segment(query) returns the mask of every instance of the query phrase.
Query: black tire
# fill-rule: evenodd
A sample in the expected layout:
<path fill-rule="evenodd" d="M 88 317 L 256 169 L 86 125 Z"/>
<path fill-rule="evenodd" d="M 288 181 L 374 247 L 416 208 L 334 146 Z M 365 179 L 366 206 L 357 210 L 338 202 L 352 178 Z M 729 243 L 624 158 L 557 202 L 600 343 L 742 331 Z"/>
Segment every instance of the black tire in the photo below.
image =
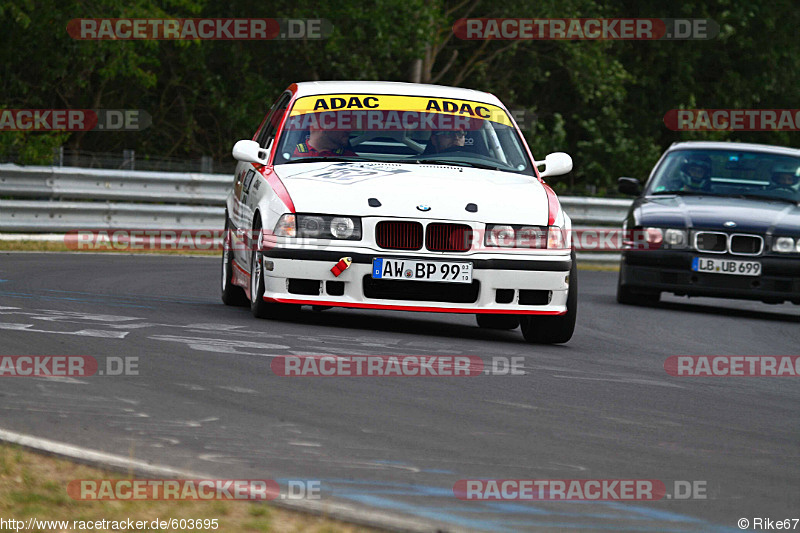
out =
<path fill-rule="evenodd" d="M 232 306 L 244 306 L 248 305 L 248 299 L 244 289 L 232 283 L 233 267 L 233 254 L 230 250 L 231 244 L 229 229 L 229 223 L 226 214 L 222 259 L 222 274 L 221 297 L 224 304 Z"/>
<path fill-rule="evenodd" d="M 291 319 L 299 310 L 299 306 L 264 301 L 265 283 L 262 269 L 263 261 L 263 256 L 262 252 L 256 249 L 257 245 L 251 252 L 251 260 L 250 269 L 251 275 L 250 290 L 251 298 L 250 305 L 252 313 L 256 318 L 269 319 Z M 261 227 L 255 227 L 253 233 L 257 235 Z"/>
<path fill-rule="evenodd" d="M 577 264 L 574 252 L 572 258 L 572 265 L 569 275 L 569 283 L 566 314 L 557 316 L 520 315 L 520 324 L 523 335 L 526 341 L 535 344 L 556 344 L 569 342 L 573 334 L 577 316 L 577 297 L 578 287 Z"/>
<path fill-rule="evenodd" d="M 660 297 L 660 291 L 647 291 L 635 290 L 621 284 L 621 279 L 618 279 L 616 297 L 617 303 L 628 305 L 637 305 L 641 306 L 658 304 Z"/>
<path fill-rule="evenodd" d="M 477 323 L 480 328 L 500 330 L 512 330 L 520 326 L 520 322 L 518 315 L 504 314 L 476 314 Z"/>

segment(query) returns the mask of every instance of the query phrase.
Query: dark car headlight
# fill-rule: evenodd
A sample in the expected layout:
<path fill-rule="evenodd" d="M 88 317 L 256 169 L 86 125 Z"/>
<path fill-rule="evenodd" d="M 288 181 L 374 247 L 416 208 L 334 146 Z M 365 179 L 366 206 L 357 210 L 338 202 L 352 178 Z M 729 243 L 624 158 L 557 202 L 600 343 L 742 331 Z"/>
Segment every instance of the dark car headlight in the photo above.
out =
<path fill-rule="evenodd" d="M 789 237 L 784 236 L 780 237 L 776 237 L 773 241 L 772 246 L 772 252 L 783 253 L 800 253 L 800 238 L 796 239 Z"/>
<path fill-rule="evenodd" d="M 629 231 L 624 223 L 623 230 L 625 237 L 623 244 L 623 249 L 646 250 L 654 250 L 658 249 L 667 250 L 676 250 L 687 249 L 689 242 L 689 234 L 688 230 L 680 228 L 644 227 L 638 227 Z"/>
<path fill-rule="evenodd" d="M 361 218 L 357 217 L 334 215 L 300 214 L 283 214 L 277 223 L 274 232 L 276 236 L 313 238 L 341 240 L 360 240 L 362 236 Z"/>
<path fill-rule="evenodd" d="M 673 228 L 669 228 L 663 231 L 663 242 L 665 246 L 674 249 L 682 249 L 688 247 L 688 234 L 687 230 Z"/>

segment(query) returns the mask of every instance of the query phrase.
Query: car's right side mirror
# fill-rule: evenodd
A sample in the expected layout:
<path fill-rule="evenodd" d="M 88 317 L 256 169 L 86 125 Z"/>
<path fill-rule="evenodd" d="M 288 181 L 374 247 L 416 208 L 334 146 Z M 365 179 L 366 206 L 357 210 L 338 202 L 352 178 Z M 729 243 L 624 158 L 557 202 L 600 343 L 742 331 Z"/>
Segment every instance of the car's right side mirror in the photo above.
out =
<path fill-rule="evenodd" d="M 642 187 L 640 183 L 637 179 L 628 177 L 619 177 L 618 180 L 618 191 L 623 194 L 634 196 L 640 195 L 642 191 Z"/>
<path fill-rule="evenodd" d="M 233 157 L 238 161 L 254 163 L 264 165 L 268 164 L 269 152 L 270 151 L 262 149 L 257 142 L 250 140 L 239 140 L 234 146 L 232 152 Z"/>

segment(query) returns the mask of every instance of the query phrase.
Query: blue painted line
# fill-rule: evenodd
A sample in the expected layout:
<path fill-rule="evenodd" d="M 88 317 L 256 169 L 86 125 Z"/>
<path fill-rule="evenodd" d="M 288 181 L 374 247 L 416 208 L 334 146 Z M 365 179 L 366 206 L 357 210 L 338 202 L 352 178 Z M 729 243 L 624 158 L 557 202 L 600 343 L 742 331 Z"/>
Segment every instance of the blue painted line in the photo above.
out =
<path fill-rule="evenodd" d="M 651 519 L 674 521 L 680 521 L 694 523 L 702 523 L 705 521 L 673 512 L 638 506 L 631 506 L 616 502 L 604 502 L 609 508 L 623 509 L 628 513 L 639 514 Z"/>
<path fill-rule="evenodd" d="M 639 525 L 631 526 L 627 526 L 616 524 L 603 525 L 582 523 L 578 522 L 573 523 L 567 522 L 544 522 L 536 521 L 526 522 L 506 521 L 502 523 L 514 527 L 518 530 L 519 527 L 554 528 L 566 528 L 570 530 L 576 530 L 580 529 L 591 530 L 598 530 L 648 532 L 679 533 L 685 533 L 697 530 L 694 529 L 670 529 L 657 526 L 647 527 L 643 527 Z"/>
<path fill-rule="evenodd" d="M 358 497 L 348 498 L 363 504 L 386 509 L 392 509 L 400 512 L 404 512 L 418 516 L 469 528 L 481 529 L 486 531 L 507 532 L 513 532 L 517 530 L 511 529 L 501 526 L 495 522 L 483 520 L 478 520 L 455 514 L 442 512 L 438 510 L 422 508 L 406 503 L 373 496 L 365 494 Z"/>
<path fill-rule="evenodd" d="M 0 283 L 9 281 L 11 280 L 0 279 Z"/>
<path fill-rule="evenodd" d="M 443 501 L 444 505 L 432 507 L 419 506 L 388 498 L 394 496 L 419 497 L 453 499 L 452 488 L 447 488 L 395 482 L 385 482 L 344 479 L 319 480 L 325 484 L 351 486 L 351 490 L 339 488 L 334 492 L 337 497 L 375 506 L 398 510 L 450 523 L 493 531 L 517 531 L 520 526 L 549 527 L 619 531 L 663 531 L 673 533 L 693 531 L 699 526 L 705 531 L 724 533 L 732 532 L 738 529 L 711 523 L 694 517 L 668 511 L 619 502 L 591 501 L 570 501 L 572 511 L 567 512 L 539 507 L 532 502 L 519 502 L 487 501 L 477 502 L 474 508 L 457 507 Z M 532 515 L 538 517 L 566 518 L 563 522 L 554 521 L 542 522 L 535 520 L 527 521 L 523 518 L 519 521 L 507 519 L 510 514 Z M 589 524 L 574 522 L 575 519 L 602 520 L 615 521 L 610 524 Z M 586 512 L 574 512 L 575 505 L 591 505 Z M 667 528 L 662 525 L 647 526 L 646 521 L 661 522 L 671 522 Z M 466 518 L 465 513 L 485 517 L 479 520 Z M 488 514 L 500 514 L 495 521 L 489 520 Z M 629 526 L 625 525 L 626 520 L 636 523 Z M 389 460 L 383 464 L 393 464 Z M 355 487 L 365 487 L 361 491 Z"/>

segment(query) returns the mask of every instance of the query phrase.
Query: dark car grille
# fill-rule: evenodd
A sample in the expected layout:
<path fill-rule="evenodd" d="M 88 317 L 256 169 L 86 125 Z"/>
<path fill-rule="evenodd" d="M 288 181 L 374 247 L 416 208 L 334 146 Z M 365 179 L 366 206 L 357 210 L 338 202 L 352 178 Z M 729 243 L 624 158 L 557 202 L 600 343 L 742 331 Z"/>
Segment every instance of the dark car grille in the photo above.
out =
<path fill-rule="evenodd" d="M 432 223 L 427 226 L 426 237 L 426 248 L 431 251 L 444 252 L 466 252 L 471 248 L 472 232 L 472 227 L 462 224 L 440 223 Z"/>
<path fill-rule="evenodd" d="M 374 279 L 370 276 L 363 276 L 363 289 L 365 298 L 376 299 L 457 303 L 476 303 L 480 290 L 480 283 L 476 280 L 469 284 L 437 282 L 430 282 L 407 280 L 392 280 Z"/>
<path fill-rule="evenodd" d="M 757 255 L 761 253 L 763 246 L 763 237 L 752 235 L 741 235 L 737 234 L 731 236 L 730 245 L 730 251 L 735 254 L 746 255 Z"/>
<path fill-rule="evenodd" d="M 698 232 L 696 235 L 696 246 L 698 251 L 702 251 L 716 253 L 723 253 L 727 251 L 727 235 L 723 233 L 713 232 Z"/>
<path fill-rule="evenodd" d="M 763 249 L 763 238 L 758 235 L 753 235 L 735 234 L 729 235 L 721 232 L 703 231 L 698 231 L 695 236 L 696 250 L 711 253 L 724 253 L 728 252 L 738 255 L 759 255 Z"/>
<path fill-rule="evenodd" d="M 423 240 L 423 228 L 421 224 L 417 222 L 399 221 L 381 221 L 376 226 L 376 241 L 378 246 L 386 249 L 409 250 L 418 250 L 422 248 Z"/>

